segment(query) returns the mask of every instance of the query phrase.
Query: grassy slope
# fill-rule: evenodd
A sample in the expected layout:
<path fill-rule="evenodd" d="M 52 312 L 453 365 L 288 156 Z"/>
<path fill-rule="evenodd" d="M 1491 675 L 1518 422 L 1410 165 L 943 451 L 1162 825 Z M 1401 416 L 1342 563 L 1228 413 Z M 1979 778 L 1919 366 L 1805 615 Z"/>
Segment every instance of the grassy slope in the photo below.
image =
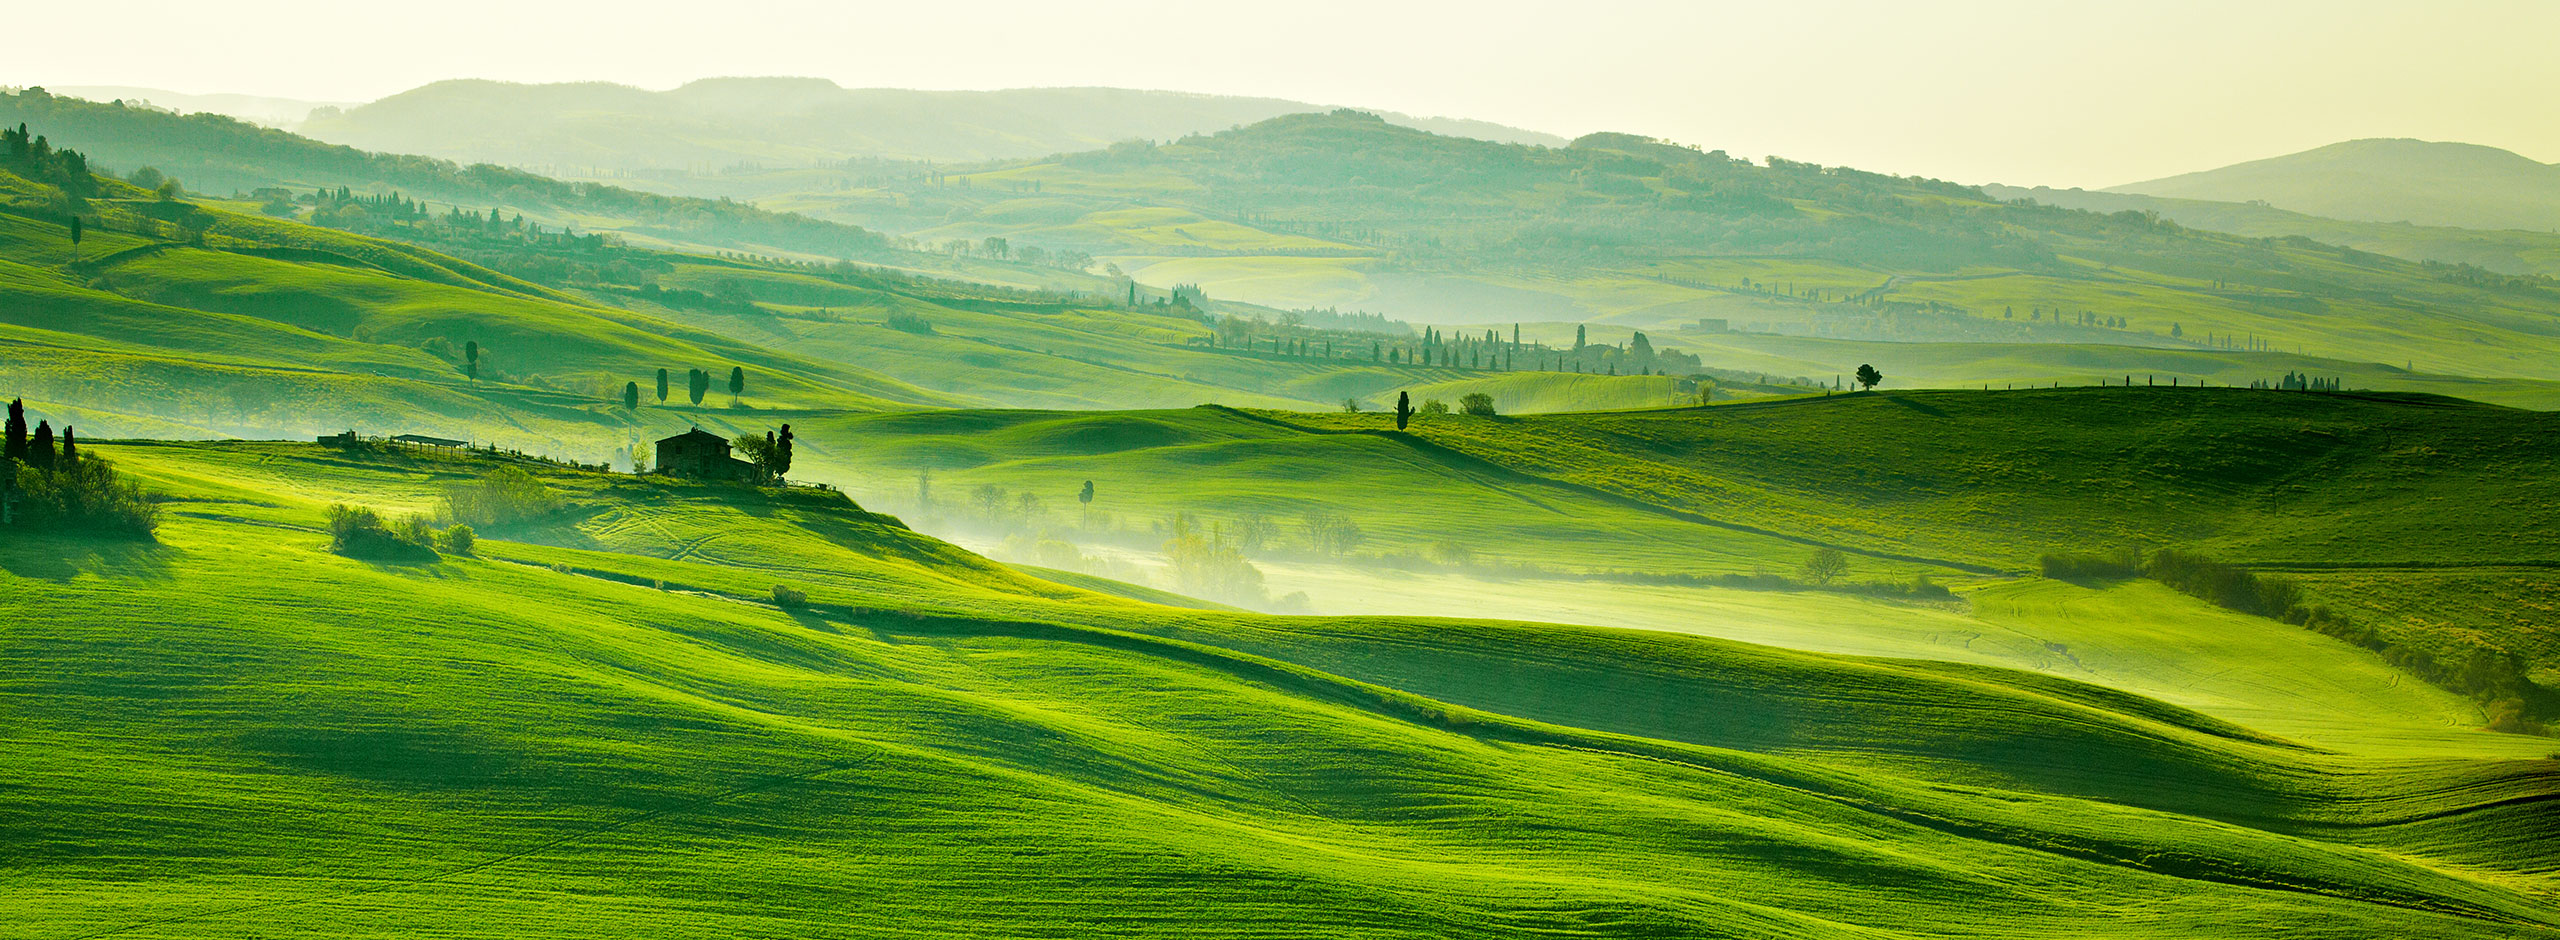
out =
<path fill-rule="evenodd" d="M 1162 520 L 1182 511 L 1233 534 L 1255 515 L 1279 525 L 1257 560 L 1274 596 L 1305 590 L 1317 611 L 1484 614 L 1708 633 L 1815 649 L 1980 661 L 2089 679 L 2179 701 L 2226 703 L 2256 722 L 2327 740 L 2340 726 L 2292 703 L 2306 693 L 2360 701 L 2355 709 L 2405 720 L 2397 733 L 2480 722 L 2472 706 L 2415 684 L 2370 654 L 2284 626 L 2182 601 L 2144 628 L 2073 611 L 2102 600 L 2005 601 L 1980 572 L 2030 572 L 2041 553 L 2182 547 L 2306 578 L 2320 598 L 2413 647 L 2456 657 L 2483 645 L 2550 666 L 2560 621 L 2549 613 L 2552 452 L 2544 414 L 2452 402 L 2240 389 L 2078 389 L 1989 393 L 1899 392 L 1656 412 L 1421 420 L 1397 435 L 1385 415 L 1242 414 L 1212 409 L 1109 415 L 968 412 L 860 417 L 811 425 L 812 440 L 861 442 L 822 473 L 871 501 L 921 513 L 933 529 L 989 546 L 1020 530 L 1093 546 L 1100 557 L 1155 567 Z M 1922 573 L 1960 588 L 1970 603 L 1949 610 L 1812 593 L 1740 591 L 1463 572 L 1421 562 L 1446 541 L 1471 549 L 1478 565 L 1535 565 L 1550 572 L 1629 571 L 1659 575 L 1794 574 L 1813 544 L 1849 550 L 1854 581 L 1903 581 Z M 2241 659 L 2323 664 L 2261 689 L 2218 679 L 2230 657 L 2208 653 L 2237 622 L 2287 636 Z M 1368 537 L 1348 560 L 1313 556 L 1300 520 L 1314 510 L 1347 515 Z M 1010 507 L 990 520 L 971 494 L 983 484 L 1038 497 L 1046 507 L 1026 522 Z M 913 494 L 919 468 L 934 471 L 935 506 L 919 510 Z M 1089 518 L 1070 500 L 1087 479 L 1098 491 Z M 2139 662 L 2142 650 L 2179 651 L 2166 666 Z"/>
<path fill-rule="evenodd" d="M 1884 369 L 1890 388 L 1990 388 L 2132 383 L 2235 385 L 2274 381 L 2291 372 L 2343 380 L 2346 388 L 2421 392 L 2536 410 L 2560 410 L 2560 382 L 2529 379 L 2494 379 L 2409 371 L 2401 365 L 2312 357 L 2286 352 L 2252 352 L 2202 349 L 2168 350 L 2119 345 L 2079 344 L 1895 343 L 1752 333 L 1667 333 L 1651 337 L 1658 346 L 1682 349 L 1720 367 L 1785 376 L 1838 377 L 1867 362 Z"/>
<path fill-rule="evenodd" d="M 711 409 L 626 411 L 610 404 L 625 381 L 649 380 L 657 368 L 748 369 L 751 404 L 836 410 L 914 407 L 955 401 L 864 369 L 775 352 L 630 311 L 586 303 L 428 252 L 305 226 L 193 207 L 214 222 L 203 248 L 132 233 L 170 205 L 99 200 L 82 245 L 72 246 L 57 223 L 13 212 L 0 214 L 0 351 L 14 394 L 30 397 L 45 417 L 91 415 L 91 434 L 182 433 L 292 436 L 357 426 L 371 433 L 408 431 L 506 442 L 591 459 L 628 438 L 646 438 L 695 421 L 722 428 L 731 418 Z M 471 340 L 482 345 L 482 382 L 462 376 L 460 349 Z"/>
<path fill-rule="evenodd" d="M 122 197 L 93 201 L 86 240 L 74 247 L 57 221 L 24 211 L 0 215 L 0 364 L 15 380 L 9 392 L 38 400 L 47 419 L 78 418 L 93 435 L 296 436 L 347 427 L 488 440 L 590 460 L 696 422 L 722 431 L 770 426 L 777 415 L 728 412 L 722 388 L 701 408 L 655 403 L 634 413 L 611 405 L 630 380 L 648 387 L 661 367 L 681 378 L 687 368 L 749 370 L 748 406 L 768 412 L 835 411 L 994 403 L 1081 407 L 1183 406 L 1210 400 L 1245 406 L 1315 407 L 1412 381 L 1464 376 L 1465 371 L 1392 369 L 1351 362 L 1246 358 L 1188 347 L 1206 328 L 1188 319 L 1077 306 L 997 303 L 944 283 L 901 291 L 852 287 L 769 266 L 704 259 L 675 267 L 669 286 L 709 288 L 728 278 L 806 305 L 771 304 L 768 316 L 712 315 L 658 307 L 617 296 L 573 297 L 420 248 L 212 207 Z M 165 241 L 169 219 L 189 213 L 211 221 L 203 247 Z M 1540 391 L 1541 400 L 1595 406 L 1619 402 L 1608 389 Z M 937 322 L 934 335 L 914 336 L 877 325 L 893 309 Z M 484 382 L 463 381 L 460 349 L 473 340 L 482 346 Z M 41 202 L 45 190 L 0 172 L 20 202 Z"/>
<path fill-rule="evenodd" d="M 2552 933 L 2539 821 L 2497 802 L 2545 792 L 2542 762 L 2407 763 L 2302 752 L 2191 712 L 2019 674 L 1819 656 L 1673 636 L 1401 618 L 1293 620 L 1143 606 L 1015 577 L 858 514 L 812 502 L 574 476 L 553 478 L 585 510 L 463 560 L 387 567 L 328 556 L 308 530 L 323 499 L 414 505 L 464 466 L 426 457 L 351 461 L 309 446 L 102 447 L 186 502 L 156 548 L 19 540 L 0 547 L 9 632 L 0 687 L 14 715 L 0 825 L 25 853 L 2 875 L 29 934 L 261 935 L 898 933 L 1327 936 L 1437 936 L 1530 931 L 1562 936 L 2285 935 L 2519 936 Z M 807 585 L 821 608 L 806 615 L 608 578 L 750 596 L 778 577 Z"/>
<path fill-rule="evenodd" d="M 1660 412 L 1427 422 L 1415 426 L 1420 439 L 1512 467 L 1706 515 L 1871 546 L 2021 568 L 2046 551 L 2093 546 L 2183 544 L 2250 561 L 2428 561 L 2446 563 L 2560 559 L 2552 534 L 2552 416 L 2451 400 L 2208 388 L 2080 389 L 2005 392 L 1889 392 Z M 1377 432 L 1384 419 L 1309 414 L 1286 419 L 1309 427 Z"/>
<path fill-rule="evenodd" d="M 2505 274 L 2560 276 L 2560 232 L 2425 226 L 2396 222 L 2360 222 L 2300 213 L 2255 203 L 2169 198 L 2114 192 L 1985 186 L 2001 198 L 2032 198 L 2049 204 L 2100 211 L 2152 211 L 2186 226 L 2253 237 L 2299 236 L 2406 259 L 2472 265 Z"/>
<path fill-rule="evenodd" d="M 1963 315 L 1991 346 L 2103 342 L 2163 352 L 2136 371 L 2174 372 L 2179 352 L 2206 348 L 2208 337 L 2249 337 L 2314 358 L 2416 365 L 2419 372 L 2550 380 L 2552 293 L 2464 285 L 2410 262 L 2299 240 L 2238 237 L 2118 218 L 2005 205 L 1974 191 L 1842 171 L 1737 167 L 1715 156 L 1618 140 L 1543 152 L 1439 138 L 1352 117 L 1309 114 L 1127 154 L 1087 154 L 988 166 L 967 186 L 906 187 L 845 203 L 842 216 L 893 230 L 1064 243 L 1111 258 L 1154 283 L 1199 282 L 1213 295 L 1284 305 L 1357 305 L 1414 318 L 1466 322 L 1566 318 L 1661 328 L 1708 316 L 1795 332 L 1840 331 L 1882 340 L 1924 335 L 1945 326 L 1878 314 L 1929 306 Z M 1713 192 L 1767 188 L 1782 208 L 1691 205 L 1703 178 Z M 2057 308 L 2131 320 L 2127 330 L 2060 328 L 2028 316 Z M 1199 219 L 1202 234 L 1168 252 L 1163 213 Z M 1293 241 L 1323 235 L 1322 250 Z"/>

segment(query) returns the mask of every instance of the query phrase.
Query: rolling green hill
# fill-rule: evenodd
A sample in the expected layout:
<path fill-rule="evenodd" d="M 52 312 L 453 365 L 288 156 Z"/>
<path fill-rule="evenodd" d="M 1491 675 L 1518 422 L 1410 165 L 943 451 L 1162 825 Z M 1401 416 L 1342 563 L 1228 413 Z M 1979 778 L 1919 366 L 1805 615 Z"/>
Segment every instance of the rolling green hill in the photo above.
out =
<path fill-rule="evenodd" d="M 2218 686 L 2216 647 L 2230 615 L 2191 600 L 2138 640 L 2113 619 L 2073 611 L 2120 600 L 2043 595 L 2012 618 L 1985 604 L 2046 555 L 2176 548 L 2291 577 L 2388 644 L 2449 664 L 2489 655 L 2538 669 L 2560 668 L 2549 591 L 2560 582 L 2549 415 L 2432 398 L 2167 387 L 1863 394 L 1661 411 L 1485 418 L 1424 416 L 1399 433 L 1388 416 L 1195 410 L 1133 414 L 930 412 L 811 422 L 813 441 L 860 441 L 825 478 L 973 545 L 1046 564 L 1079 563 L 1049 541 L 1074 546 L 1088 568 L 1181 583 L 1160 552 L 1178 515 L 1243 547 L 1270 598 L 1303 591 L 1312 610 L 1465 613 L 1694 632 L 1814 649 L 1980 662 L 2047 671 L 2184 702 L 2244 702 L 2251 721 L 2314 736 L 2336 730 L 2282 698 Z M 1853 575 L 1834 590 L 1813 590 L 1798 572 L 1812 550 L 1827 546 L 1847 553 Z M 2289 661 L 2349 654 L 2347 646 L 2274 620 L 2243 618 L 2308 645 Z M 2360 697 L 2401 681 L 2381 658 L 2358 652 L 2311 675 L 2381 670 Z M 1319 542 L 1319 518 L 1347 519 L 1361 535 L 1348 549 Z M 1950 603 L 1900 590 L 1923 576 L 1958 589 Z M 2486 594 L 2463 600 L 2450 585 L 2485 583 Z M 1096 487 L 1091 505 L 1072 502 L 1086 480 Z"/>
<path fill-rule="evenodd" d="M 35 398 L 41 416 L 107 435 L 297 437 L 352 428 L 480 440 L 589 461 L 625 462 L 631 445 L 701 423 L 723 433 L 766 428 L 799 415 L 943 406 L 1175 407 L 1207 402 L 1282 408 L 1334 407 L 1345 398 L 1376 398 L 1402 386 L 1481 376 L 1481 369 L 1380 364 L 1346 348 L 1340 357 L 1263 355 L 1214 347 L 1202 316 L 1161 302 L 1132 305 L 911 276 L 894 270 L 664 254 L 549 234 L 444 223 L 417 238 L 547 282 L 538 283 L 440 251 L 259 214 L 233 204 L 157 198 L 129 185 L 90 176 L 86 196 L 0 168 L 0 352 L 13 396 Z M 1505 379 L 1548 408 L 1599 407 L 1659 398 L 1665 379 L 1538 374 Z M 701 403 L 687 401 L 683 376 L 699 367 L 724 385 Z M 733 402 L 724 381 L 731 368 L 745 370 L 748 390 Z M 643 386 L 643 408 L 621 407 L 625 382 Z M 672 397 L 658 400 L 657 370 L 673 372 Z M 571 267 L 624 273 L 579 279 L 559 276 Z M 467 375 L 474 346 L 480 351 L 478 379 Z M 82 242 L 70 240 L 74 214 L 83 221 Z"/>
<path fill-rule="evenodd" d="M 1996 201 L 1969 187 L 1783 161 L 1766 167 L 1622 135 L 1598 134 L 1559 149 L 1433 135 L 1356 113 L 1293 115 L 1205 137 L 852 183 L 787 171 L 726 177 L 784 213 L 733 201 L 668 197 L 490 167 L 356 151 L 219 119 L 92 104 L 28 91 L 0 101 L 0 118 L 31 115 L 115 166 L 155 163 L 200 187 L 352 187 L 357 198 L 271 198 L 263 206 L 361 232 L 414 241 L 553 286 L 647 280 L 649 258 L 525 258 L 511 247 L 456 239 L 436 224 L 494 210 L 521 215 L 507 229 L 611 235 L 603 254 L 680 248 L 812 261 L 858 258 L 875 267 L 1075 298 L 1165 298 L 1176 284 L 1206 287 L 1205 307 L 1232 317 L 1276 316 L 1275 307 L 1381 309 L 1409 318 L 1478 325 L 1599 323 L 1659 333 L 1715 318 L 1750 334 L 1981 349 L 1985 366 L 2022 358 L 1992 347 L 2111 346 L 2128 371 L 2179 374 L 2197 352 L 2294 353 L 2293 365 L 2385 363 L 2422 376 L 2403 386 L 2461 392 L 2436 376 L 2491 380 L 2477 393 L 2518 404 L 2544 400 L 2528 383 L 2560 379 L 2550 325 L 2560 314 L 2560 287 L 2464 267 L 2406 262 L 2301 238 L 2246 238 L 2195 231 L 2132 211 L 2105 215 Z M 2050 373 L 1967 368 L 1960 377 L 2032 382 Z M 1635 403 L 1624 391 L 1577 407 Z M 1357 386 L 1318 401 L 1375 394 Z M 428 198 L 462 206 L 423 212 Z"/>
<path fill-rule="evenodd" d="M 2560 930 L 2547 892 L 2549 761 L 2306 748 L 2197 711 L 2066 681 L 1979 667 L 1824 656 L 1665 634 L 1406 617 L 1284 618 L 1150 606 L 1009 574 L 819 492 L 759 493 L 531 467 L 569 503 L 562 515 L 492 531 L 476 557 L 387 565 L 330 555 L 314 525 L 330 500 L 416 508 L 497 459 L 273 444 L 97 446 L 179 503 L 156 545 L 19 537 L 0 543 L 1 695 L 12 717 L 0 828 L 20 851 L 0 877 L 29 936 L 372 936 L 502 932 L 517 936 L 958 933 L 1225 936 L 1437 936 L 1524 932 L 1563 936 L 2545 936 Z M 803 609 L 761 603 L 777 579 L 808 591 Z"/>
<path fill-rule="evenodd" d="M 2560 233 L 2509 228 L 2494 229 L 2412 225 L 2404 222 L 2355 222 L 2292 211 L 2260 203 L 2160 197 L 2118 192 L 1986 186 L 1984 191 L 2004 199 L 2031 199 L 2056 206 L 2102 212 L 2154 212 L 2181 225 L 2251 237 L 2305 237 L 2317 241 L 2410 260 L 2472 266 L 2503 275 L 2560 276 Z"/>
<path fill-rule="evenodd" d="M 2374 138 L 2347 141 L 2293 154 L 2111 188 L 2115 191 L 2179 199 L 2269 203 L 2275 207 L 2318 216 L 2357 221 L 2551 232 L 2560 209 L 2560 166 L 2547 165 L 2499 148 L 2448 142 Z"/>
<path fill-rule="evenodd" d="M 438 82 L 332 114 L 323 112 L 297 129 L 311 136 L 364 149 L 524 167 L 574 178 L 598 174 L 644 188 L 678 193 L 717 185 L 719 171 L 757 165 L 827 170 L 854 177 L 902 170 L 894 162 L 969 162 L 1087 150 L 1130 139 L 1172 139 L 1324 107 L 1304 102 L 1113 88 L 1033 88 L 992 91 L 931 91 L 885 88 L 848 89 L 814 78 L 714 78 L 660 92 L 604 83 L 520 84 L 470 80 Z M 1395 122 L 1443 133 L 1541 145 L 1562 145 L 1562 138 L 1478 121 L 1396 115 Z"/>
<path fill-rule="evenodd" d="M 2248 238 L 2194 230 L 2137 212 L 2096 213 L 1998 201 L 1976 188 L 1786 161 L 1764 166 L 1624 135 L 1593 134 L 1566 148 L 1529 148 L 1430 135 L 1352 112 L 1284 117 L 1214 135 L 987 166 L 933 180 L 885 181 L 869 189 L 806 193 L 788 203 L 801 211 L 929 240 L 1005 237 L 1085 251 L 1152 283 L 1199 283 L 1213 296 L 1284 306 L 1355 306 L 1450 323 L 1592 321 L 1656 331 L 1713 318 L 1750 332 L 1894 342 L 2110 345 L 2137 350 L 2270 350 L 2476 377 L 2552 379 L 2550 335 L 2560 296 L 2548 283 L 2400 260 L 2299 238 Z"/>

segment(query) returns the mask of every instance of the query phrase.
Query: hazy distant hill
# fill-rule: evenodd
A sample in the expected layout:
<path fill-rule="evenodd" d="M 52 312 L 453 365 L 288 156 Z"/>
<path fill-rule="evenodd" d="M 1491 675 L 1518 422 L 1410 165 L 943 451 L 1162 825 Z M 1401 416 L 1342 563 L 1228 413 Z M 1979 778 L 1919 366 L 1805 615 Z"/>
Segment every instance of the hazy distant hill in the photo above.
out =
<path fill-rule="evenodd" d="M 2170 198 L 2104 191 L 1985 185 L 1985 192 L 1999 199 L 2029 198 L 2043 204 L 2108 213 L 2124 211 L 2152 212 L 2179 225 L 2252 237 L 2298 236 L 2405 259 L 2471 265 L 2501 274 L 2560 276 L 2560 234 L 2536 230 L 2490 229 L 2341 220 L 2252 203 Z"/>
<path fill-rule="evenodd" d="M 2560 228 L 2560 166 L 2547 165 L 2499 148 L 2459 143 L 2377 138 L 2348 141 L 2304 152 L 2195 173 L 2114 187 L 2110 191 L 2176 198 L 2235 202 L 2262 201 L 2283 209 L 2346 220 L 2552 231 Z"/>
<path fill-rule="evenodd" d="M 606 83 L 518 84 L 473 80 L 439 82 L 313 121 L 302 129 L 313 137 L 366 149 L 551 169 L 561 172 L 714 169 L 735 164 L 806 165 L 866 157 L 944 161 L 977 161 L 1092 149 L 1122 140 L 1176 138 L 1324 107 L 1297 101 L 1106 88 L 1045 88 L 986 91 L 847 89 L 816 78 L 717 78 L 662 92 Z M 1560 147 L 1563 138 L 1477 121 L 1394 115 L 1392 121 L 1440 133 Z"/>
<path fill-rule="evenodd" d="M 190 94 L 161 89 L 124 86 L 62 86 L 47 89 L 57 94 L 104 102 L 120 100 L 188 113 L 207 112 L 229 116 L 260 125 L 289 128 L 302 122 L 317 108 L 347 106 L 347 102 L 329 102 L 240 94 Z"/>

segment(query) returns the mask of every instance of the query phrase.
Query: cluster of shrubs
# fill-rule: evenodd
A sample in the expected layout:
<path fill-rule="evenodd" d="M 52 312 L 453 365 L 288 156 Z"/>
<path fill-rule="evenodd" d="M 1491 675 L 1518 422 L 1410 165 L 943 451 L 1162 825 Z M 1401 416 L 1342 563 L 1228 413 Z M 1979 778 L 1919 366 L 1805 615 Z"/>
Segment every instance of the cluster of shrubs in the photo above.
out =
<path fill-rule="evenodd" d="M 0 443 L 0 499 L 14 500 L 13 523 L 19 529 L 151 540 L 160 518 L 160 509 L 137 484 L 122 479 L 108 460 L 80 451 L 74 430 L 66 425 L 58 443 L 48 423 L 40 422 L 32 435 L 26 426 L 23 401 L 12 401 L 8 407 L 4 445 Z"/>
<path fill-rule="evenodd" d="M 538 477 L 523 468 L 510 466 L 499 468 L 477 479 L 448 485 L 444 490 L 445 515 L 454 521 L 487 527 L 510 525 L 546 517 L 562 509 L 562 501 Z"/>
<path fill-rule="evenodd" d="M 389 562 L 432 562 L 442 554 L 471 556 L 476 546 L 476 534 L 469 525 L 457 523 L 439 531 L 418 515 L 388 518 L 367 507 L 332 505 L 327 512 L 328 530 L 331 536 L 331 550 L 350 557 Z"/>
<path fill-rule="evenodd" d="M 2512 652 L 2476 646 L 2453 657 L 2441 657 L 2391 640 L 2373 628 L 2358 624 L 2325 604 L 2309 603 L 2301 586 L 2290 579 L 2260 574 L 2195 553 L 2163 548 L 2145 557 L 2126 550 L 2108 554 L 2047 554 L 2040 561 L 2045 577 L 2083 582 L 2149 577 L 2169 587 L 2227 609 L 2295 624 L 2379 653 L 2389 663 L 2441 687 L 2461 692 L 2481 702 L 2494 730 L 2540 734 L 2545 730 L 2538 717 L 2550 710 L 2553 695 L 2530 680 L 2524 658 Z"/>
<path fill-rule="evenodd" d="M 477 537 L 475 526 L 504 526 L 543 518 L 559 511 L 564 503 L 535 475 L 521 467 L 501 467 L 479 478 L 446 486 L 443 519 L 449 524 L 439 529 L 425 516 L 387 517 L 370 508 L 334 504 L 327 512 L 332 550 L 352 557 L 395 562 L 429 562 L 442 555 L 474 555 Z"/>

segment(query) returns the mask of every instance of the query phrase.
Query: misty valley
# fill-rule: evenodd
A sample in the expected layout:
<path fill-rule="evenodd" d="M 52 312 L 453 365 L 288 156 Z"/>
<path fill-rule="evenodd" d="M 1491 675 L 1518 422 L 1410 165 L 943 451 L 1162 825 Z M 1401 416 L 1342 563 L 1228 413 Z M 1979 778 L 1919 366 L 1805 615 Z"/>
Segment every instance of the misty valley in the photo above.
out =
<path fill-rule="evenodd" d="M 309 98 L 30 81 L 0 94 L 0 935 L 12 937 L 1577 937 L 2560 937 L 2560 167 L 2486 145 L 2369 138 L 2099 190 L 2034 178 L 1976 183 L 1720 149 L 1717 142 L 1429 110 L 1423 79 L 1380 80 L 1375 102 L 1107 87 L 1040 59 L 1055 81 L 972 91 L 701 74 L 673 86 L 450 78 L 383 95 L 312 79 Z M 1619 87 L 1626 114 L 1684 114 L 1689 90 Z M 137 52 L 59 74 L 152 76 Z"/>

